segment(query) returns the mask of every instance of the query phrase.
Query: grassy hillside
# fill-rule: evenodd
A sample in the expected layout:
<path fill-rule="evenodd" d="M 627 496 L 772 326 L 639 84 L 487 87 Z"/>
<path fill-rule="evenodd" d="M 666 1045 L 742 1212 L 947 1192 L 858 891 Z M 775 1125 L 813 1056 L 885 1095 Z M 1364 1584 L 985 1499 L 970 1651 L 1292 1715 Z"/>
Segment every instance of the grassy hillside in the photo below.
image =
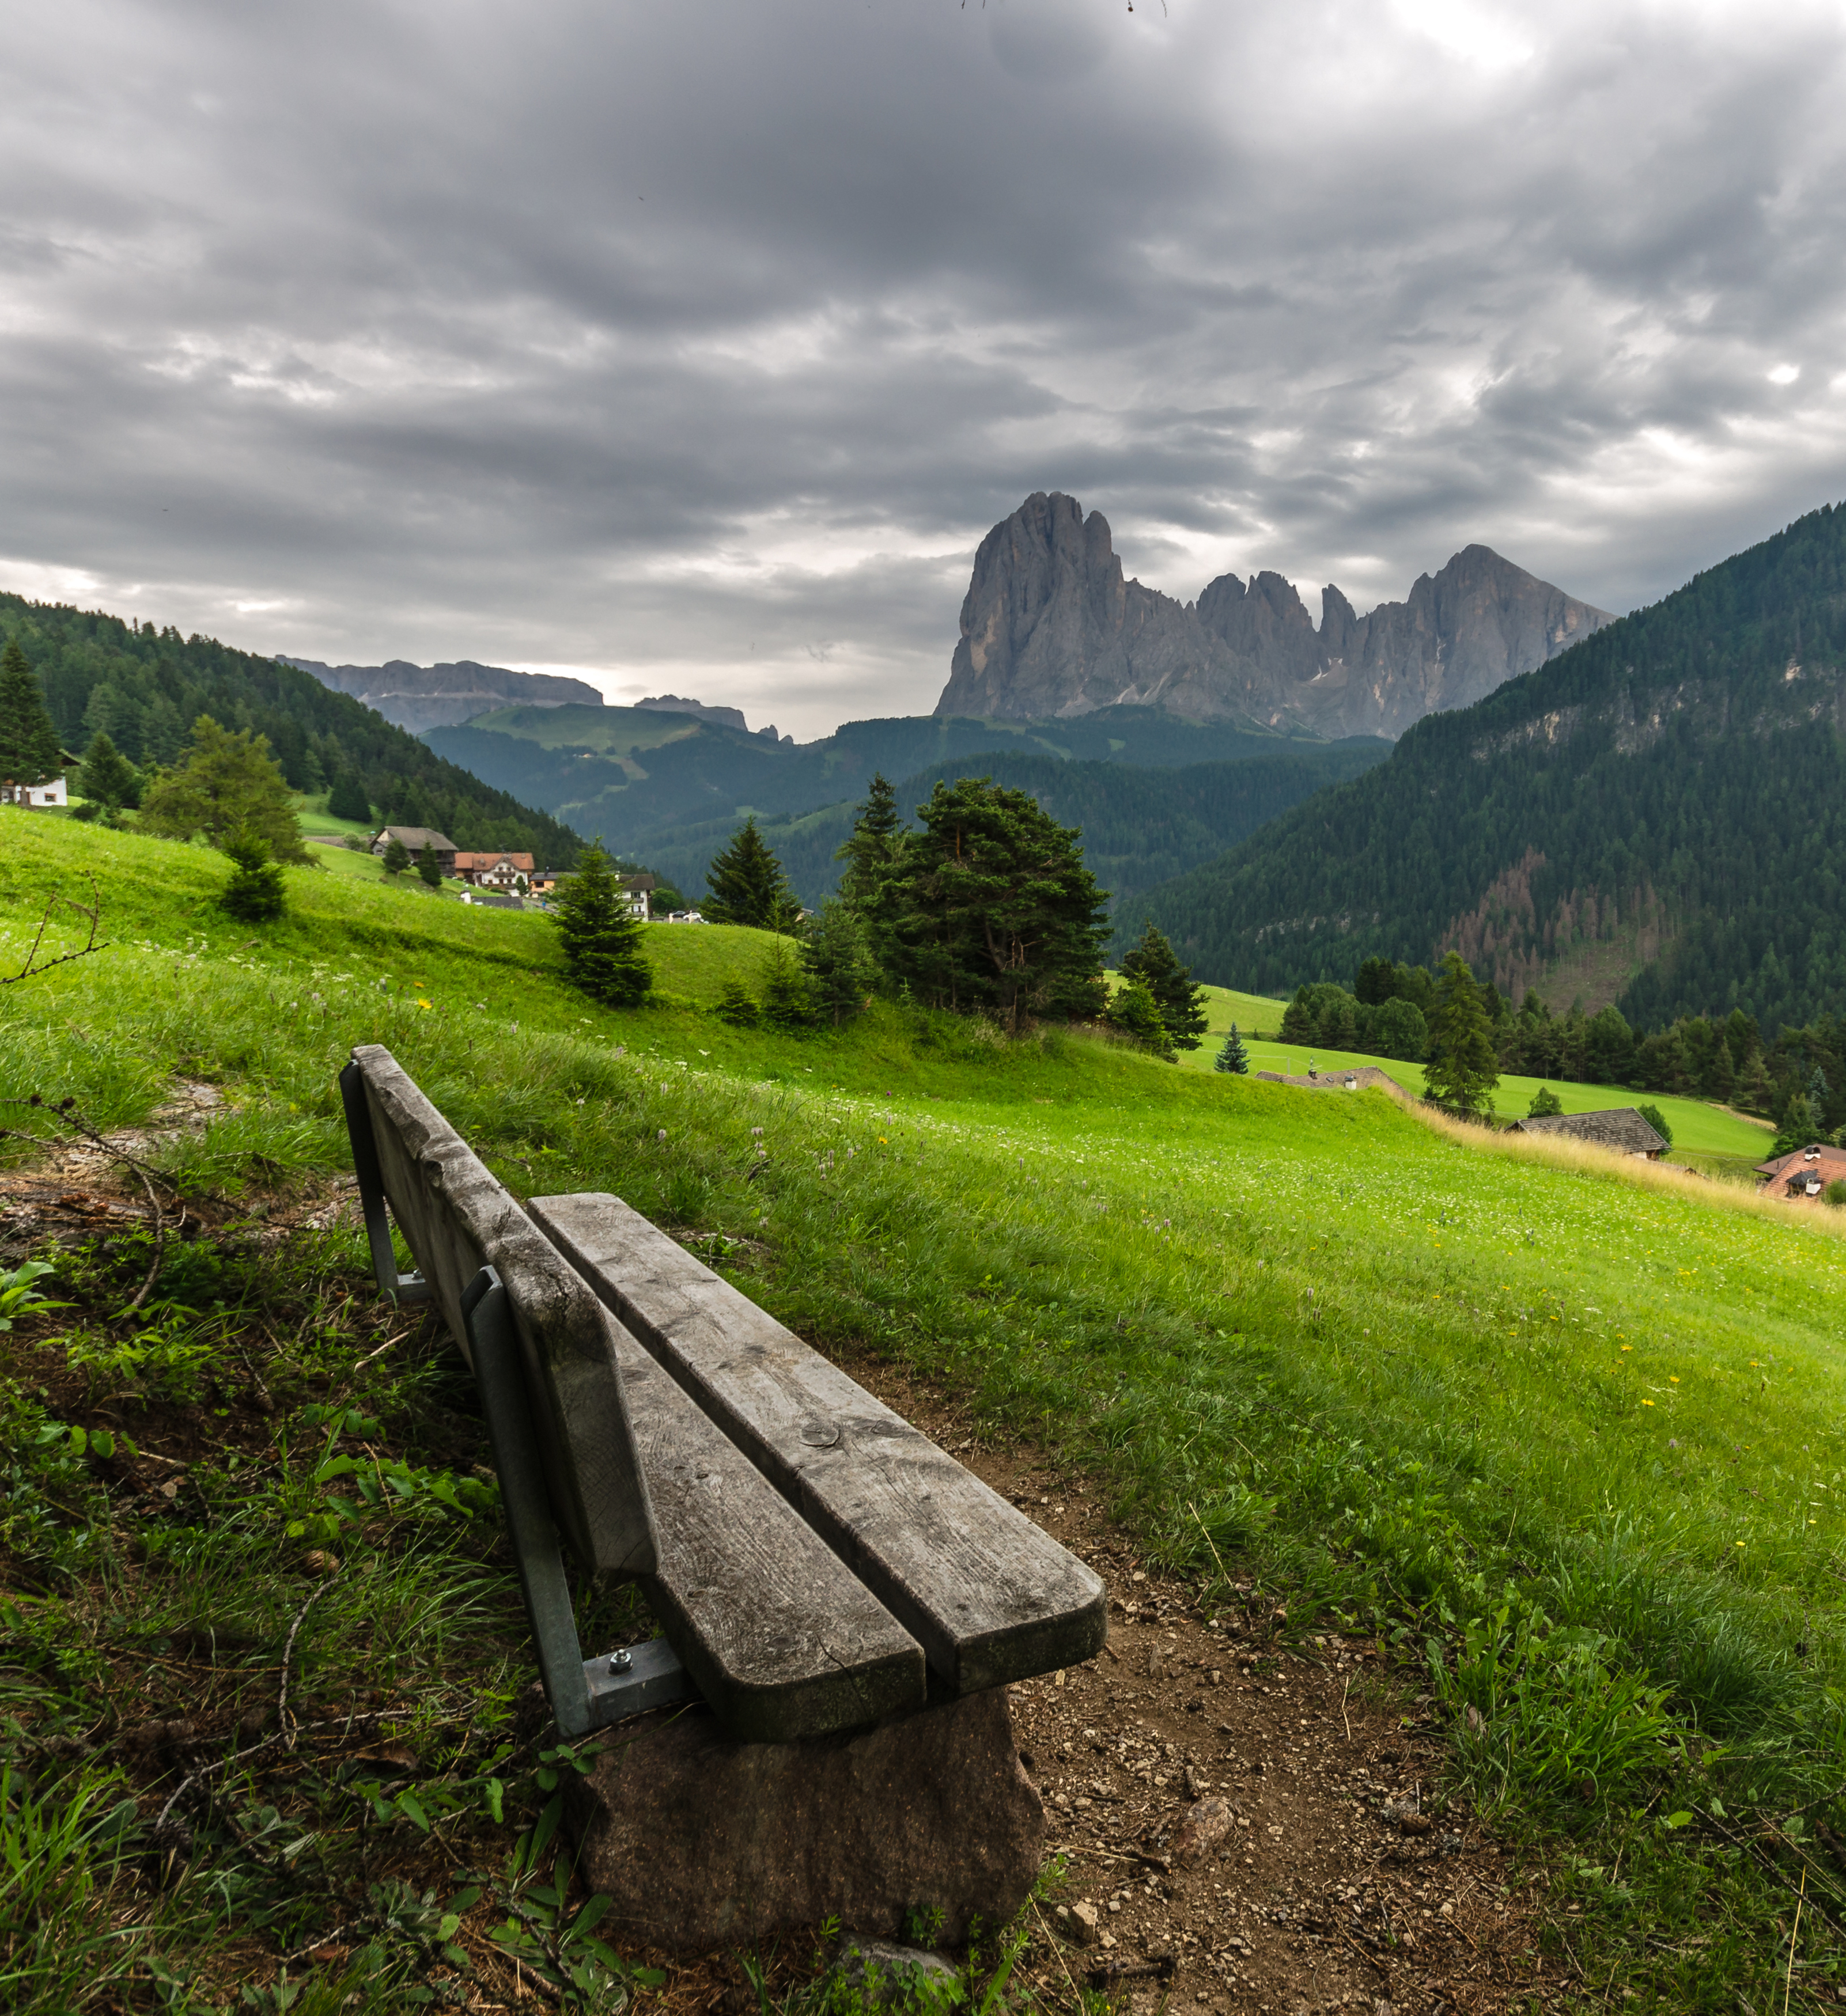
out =
<path fill-rule="evenodd" d="M 1531 987 L 1559 1000 L 1588 989 L 1641 1026 L 1742 1006 L 1767 1029 L 1835 1011 L 1846 985 L 1836 895 L 1846 839 L 1846 508 L 1828 506 L 1707 572 L 1659 603 L 1613 624 L 1472 707 L 1416 723 L 1383 765 L 1296 808 L 1242 846 L 1149 896 L 1156 918 L 1204 974 L 1283 992 L 1304 981 L 1347 978 L 1368 956 L 1432 964 L 1453 945 L 1516 1001 Z"/>
<path fill-rule="evenodd" d="M 0 952 L 17 955 L 49 891 L 96 875 L 113 949 L 0 993 L 0 1097 L 74 1095 L 106 1125 L 144 1118 L 176 1075 L 220 1084 L 229 1109 L 173 1163 L 194 1183 L 258 1183 L 271 1196 L 345 1164 L 333 1075 L 354 1042 L 387 1042 L 515 1191 L 613 1189 L 665 1224 L 737 1240 L 725 1263 L 753 1295 L 817 1341 L 890 1354 L 1100 1473 L 1154 1547 L 1210 1582 L 1228 1556 L 1280 1593 L 1300 1645 L 1333 1619 L 1390 1633 L 1453 1730 L 1457 1777 L 1549 1842 L 1559 1932 L 1617 2000 L 1681 2011 L 1765 2007 L 1789 1957 L 1790 1899 L 1763 1858 L 1794 1873 L 1817 1825 L 1843 1827 L 1846 1440 L 1846 1249 L 1841 1221 L 1575 1150 L 1444 1131 L 1376 1094 L 1326 1096 L 1168 1066 L 1069 1035 L 1008 1044 L 971 1025 L 882 1006 L 845 1031 L 791 1039 L 730 1029 L 708 1012 L 723 977 L 762 960 L 761 937 L 716 928 L 653 927 L 663 1005 L 618 1014 L 583 1003 L 562 983 L 548 921 L 532 913 L 480 913 L 295 869 L 288 922 L 255 935 L 214 911 L 224 865 L 211 854 L 0 811 Z M 45 1644 L 77 1647 L 103 1613 L 92 1575 L 74 1555 L 34 1626 Z M 1810 1861 L 1801 1956 L 1826 1967 L 1842 1886 L 1828 1863 Z M 27 1446 L 37 1401 L 16 1387 L 9 1403 Z M 314 1659 L 359 1658 L 308 1633 Z M 508 1586 L 470 1557 L 471 1587 Z M 251 1511 L 248 1545 L 282 1547 Z"/>

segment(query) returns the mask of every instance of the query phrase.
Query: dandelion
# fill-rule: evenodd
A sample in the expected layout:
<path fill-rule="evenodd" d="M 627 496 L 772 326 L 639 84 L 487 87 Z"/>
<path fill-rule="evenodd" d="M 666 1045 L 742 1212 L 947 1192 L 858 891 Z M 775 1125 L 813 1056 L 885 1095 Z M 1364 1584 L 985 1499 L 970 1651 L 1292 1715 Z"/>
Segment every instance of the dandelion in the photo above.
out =
<path fill-rule="evenodd" d="M 1669 1375 L 1670 1382 L 1675 1384 L 1680 1383 L 1678 1375 Z"/>
<path fill-rule="evenodd" d="M 1653 1407 L 1656 1403 L 1651 1399 L 1643 1399 L 1642 1403 L 1644 1406 Z"/>
<path fill-rule="evenodd" d="M 418 997 L 417 1006 L 421 1010 L 427 1010 L 432 1008 L 431 1002 L 427 998 Z"/>

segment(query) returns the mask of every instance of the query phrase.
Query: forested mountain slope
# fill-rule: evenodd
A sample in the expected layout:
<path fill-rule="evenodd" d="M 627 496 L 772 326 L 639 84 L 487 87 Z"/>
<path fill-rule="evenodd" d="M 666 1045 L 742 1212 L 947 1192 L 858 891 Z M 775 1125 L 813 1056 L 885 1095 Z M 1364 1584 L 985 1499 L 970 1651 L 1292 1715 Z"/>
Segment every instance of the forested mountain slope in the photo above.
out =
<path fill-rule="evenodd" d="M 433 753 L 426 744 L 347 695 L 330 690 L 308 672 L 196 635 L 0 593 L 0 639 L 16 639 L 36 675 L 66 750 L 79 755 L 99 732 L 136 765 L 173 762 L 198 715 L 208 714 L 225 727 L 265 734 L 293 789 L 319 791 L 348 772 L 357 776 L 376 814 L 395 823 L 435 826 L 462 847 L 529 850 L 553 868 L 573 866 L 579 841 L 570 828 Z"/>
<path fill-rule="evenodd" d="M 1426 962 L 1455 945 L 1505 992 L 1599 993 L 1638 1024 L 1740 1006 L 1768 1025 L 1805 1022 L 1840 1003 L 1846 981 L 1840 899 L 1846 850 L 1846 506 L 1828 506 L 1701 575 L 1660 603 L 1617 622 L 1469 708 L 1419 722 L 1379 768 L 1300 805 L 1237 848 L 1151 893 L 1146 906 L 1206 979 L 1269 992 L 1351 974 L 1367 956 Z"/>
<path fill-rule="evenodd" d="M 1286 744 L 1275 755 L 1159 769 L 1107 761 L 1062 760 L 1037 750 L 991 749 L 939 761 L 909 774 L 896 786 L 897 805 L 907 815 L 928 797 L 936 782 L 981 776 L 1030 794 L 1059 823 L 1080 828 L 1087 864 L 1112 898 L 1112 910 L 1130 938 L 1141 930 L 1140 893 L 1234 843 L 1336 779 L 1354 776 L 1383 759 L 1387 745 L 1368 738 L 1329 745 Z M 840 873 L 834 855 L 851 829 L 859 801 L 853 799 L 794 818 L 763 822 L 761 830 L 803 902 L 815 905 L 835 891 Z M 648 864 L 696 899 L 712 855 L 729 840 L 736 821 L 728 818 L 658 835 L 647 846 Z"/>
<path fill-rule="evenodd" d="M 802 745 L 778 742 L 711 720 L 633 707 L 510 707 L 426 733 L 431 747 L 625 854 L 654 860 L 660 848 L 697 844 L 710 824 L 720 845 L 746 808 L 763 817 L 792 819 L 862 797 L 874 772 L 895 779 L 997 750 L 1029 752 L 1050 761 L 1087 759 L 1129 765 L 1166 766 L 1246 758 L 1318 755 L 1329 746 L 1318 739 L 1188 722 L 1158 708 L 1120 707 L 1094 720 L 1000 722 L 954 716 L 900 717 L 846 722 L 829 736 Z M 1368 739 L 1364 760 L 1375 760 L 1385 745 Z M 1349 775 L 1357 764 L 1343 762 L 1325 775 Z"/>

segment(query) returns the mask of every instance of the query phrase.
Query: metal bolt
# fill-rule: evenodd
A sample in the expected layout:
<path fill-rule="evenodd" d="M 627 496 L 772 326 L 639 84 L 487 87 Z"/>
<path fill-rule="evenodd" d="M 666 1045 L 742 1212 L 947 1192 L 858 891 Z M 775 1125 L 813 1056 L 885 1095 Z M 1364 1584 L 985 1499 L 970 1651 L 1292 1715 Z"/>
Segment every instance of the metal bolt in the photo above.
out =
<path fill-rule="evenodd" d="M 627 1648 L 617 1650 L 609 1657 L 608 1665 L 610 1672 L 613 1674 L 624 1673 L 630 1669 L 632 1664 L 632 1654 Z"/>

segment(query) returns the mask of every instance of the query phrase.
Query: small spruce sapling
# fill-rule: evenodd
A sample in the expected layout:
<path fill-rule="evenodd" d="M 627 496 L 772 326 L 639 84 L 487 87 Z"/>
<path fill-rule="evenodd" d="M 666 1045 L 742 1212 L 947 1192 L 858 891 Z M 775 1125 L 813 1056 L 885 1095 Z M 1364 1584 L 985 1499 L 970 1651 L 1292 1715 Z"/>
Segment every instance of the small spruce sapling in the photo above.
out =
<path fill-rule="evenodd" d="M 427 839 L 416 859 L 417 872 L 420 879 L 430 890 L 439 890 L 442 877 L 439 862 L 431 844 Z"/>
<path fill-rule="evenodd" d="M 389 836 L 383 859 L 383 869 L 386 877 L 394 880 L 412 865 L 412 858 L 408 849 L 395 832 Z"/>
<path fill-rule="evenodd" d="M 1234 1021 L 1231 1024 L 1223 1046 L 1214 1060 L 1213 1068 L 1217 1071 L 1247 1075 L 1249 1069 L 1248 1051 L 1240 1035 L 1238 1025 Z"/>
<path fill-rule="evenodd" d="M 745 1028 L 756 1028 L 761 1018 L 761 1007 L 741 981 L 734 975 L 724 980 L 716 1011 L 719 1019 L 733 1027 Z"/>
<path fill-rule="evenodd" d="M 818 1008 L 837 1026 L 864 1008 L 875 981 L 876 971 L 864 923 L 841 899 L 829 899 L 809 924 L 802 945 L 802 959 Z"/>
<path fill-rule="evenodd" d="M 575 872 L 560 881 L 550 913 L 557 927 L 568 973 L 574 985 L 593 999 L 610 1006 L 632 1006 L 643 1001 L 651 987 L 652 970 L 642 949 L 644 927 L 634 916 L 607 851 L 594 842 L 582 850 Z"/>
<path fill-rule="evenodd" d="M 767 954 L 761 972 L 760 985 L 763 1021 L 772 1028 L 787 1033 L 815 1027 L 820 1017 L 809 974 L 792 954 L 788 940 L 777 937 Z"/>
<path fill-rule="evenodd" d="M 244 826 L 226 837 L 223 850 L 233 865 L 233 874 L 221 897 L 221 906 L 231 916 L 243 923 L 261 923 L 276 921 L 286 913 L 287 902 L 283 870 L 272 859 L 268 840 L 251 828 Z"/>

